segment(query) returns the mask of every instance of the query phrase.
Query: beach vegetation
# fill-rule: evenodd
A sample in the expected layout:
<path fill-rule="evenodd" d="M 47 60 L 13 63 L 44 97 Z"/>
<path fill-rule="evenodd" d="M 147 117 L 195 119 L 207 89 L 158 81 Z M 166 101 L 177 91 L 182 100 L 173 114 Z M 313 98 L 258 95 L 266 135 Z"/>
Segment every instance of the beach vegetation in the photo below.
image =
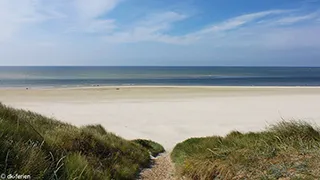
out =
<path fill-rule="evenodd" d="M 317 127 L 305 122 L 299 121 L 283 121 L 275 125 L 268 126 L 266 130 L 261 132 L 256 132 L 242 133 L 235 130 L 224 137 L 217 136 L 198 138 L 191 138 L 181 143 L 177 144 L 171 154 L 172 159 L 175 164 L 179 176 L 188 179 L 202 180 L 211 179 L 259 179 L 263 180 L 284 179 L 320 179 L 320 132 Z"/>
<path fill-rule="evenodd" d="M 1 173 L 8 174 L 22 174 L 29 175 L 34 179 L 78 179 L 84 179 L 88 180 L 101 179 L 135 179 L 138 175 L 142 168 L 150 167 L 151 161 L 150 151 L 154 155 L 164 148 L 159 144 L 147 141 L 151 148 L 145 146 L 133 141 L 126 140 L 112 133 L 108 132 L 100 125 L 91 125 L 79 127 L 50 118 L 28 111 L 16 109 L 0 104 L 0 167 Z M 138 142 L 145 142 L 142 139 Z"/>
<path fill-rule="evenodd" d="M 153 157 L 155 157 L 159 155 L 161 153 L 165 152 L 165 150 L 163 146 L 158 143 L 155 142 L 151 140 L 137 139 L 132 141 L 134 142 L 141 145 L 143 147 L 149 150 L 149 151 Z"/>

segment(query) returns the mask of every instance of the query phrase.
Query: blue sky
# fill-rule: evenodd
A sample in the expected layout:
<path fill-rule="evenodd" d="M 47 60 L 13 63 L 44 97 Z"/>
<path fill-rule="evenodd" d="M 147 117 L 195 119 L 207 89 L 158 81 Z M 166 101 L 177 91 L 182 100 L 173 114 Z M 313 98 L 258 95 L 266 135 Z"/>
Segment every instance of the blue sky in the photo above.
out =
<path fill-rule="evenodd" d="M 34 0 L 0 0 L 0 65 L 149 65 L 189 65 L 212 66 L 217 65 L 248 66 L 320 66 L 320 0 L 193 0 Z"/>

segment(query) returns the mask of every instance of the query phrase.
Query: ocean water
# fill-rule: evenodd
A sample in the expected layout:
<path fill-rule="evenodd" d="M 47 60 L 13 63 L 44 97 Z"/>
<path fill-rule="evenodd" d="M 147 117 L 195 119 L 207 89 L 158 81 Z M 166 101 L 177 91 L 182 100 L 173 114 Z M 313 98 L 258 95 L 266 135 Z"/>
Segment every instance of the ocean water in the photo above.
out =
<path fill-rule="evenodd" d="M 0 87 L 66 87 L 116 85 L 173 85 L 184 86 L 188 85 L 195 86 L 201 85 L 202 86 L 320 86 L 320 68 L 316 67 L 226 67 L 0 67 Z"/>

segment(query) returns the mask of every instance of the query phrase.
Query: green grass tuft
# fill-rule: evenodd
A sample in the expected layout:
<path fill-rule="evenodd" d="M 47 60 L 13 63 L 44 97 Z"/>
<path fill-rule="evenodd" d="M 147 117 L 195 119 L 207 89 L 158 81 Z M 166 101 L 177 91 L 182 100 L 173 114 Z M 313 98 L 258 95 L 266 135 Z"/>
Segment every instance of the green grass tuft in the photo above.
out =
<path fill-rule="evenodd" d="M 135 179 L 141 170 L 141 169 L 150 166 L 151 160 L 148 149 L 136 143 L 124 139 L 106 131 L 101 125 L 90 125 L 78 128 L 69 124 L 45 117 L 29 111 L 19 110 L 8 107 L 0 103 L 0 165 L 1 173 L 12 174 L 26 174 L 31 175 L 32 179 L 84 179 L 88 180 L 93 179 Z"/>
<path fill-rule="evenodd" d="M 269 127 L 266 131 L 255 133 L 252 132 L 243 134 L 235 131 L 229 134 L 225 137 L 217 137 L 219 136 L 200 138 L 192 138 L 176 145 L 171 155 L 180 176 L 184 176 L 188 178 L 201 180 L 210 179 L 275 179 L 283 178 L 292 179 L 320 179 L 320 134 L 318 129 L 305 122 L 297 121 L 285 122 L 285 121 Z"/>
<path fill-rule="evenodd" d="M 148 150 L 153 157 L 155 157 L 159 155 L 161 153 L 165 152 L 165 150 L 163 146 L 153 141 L 149 140 L 139 139 L 135 139 L 137 140 L 133 140 L 133 142 L 138 144 L 147 149 L 148 149 Z"/>

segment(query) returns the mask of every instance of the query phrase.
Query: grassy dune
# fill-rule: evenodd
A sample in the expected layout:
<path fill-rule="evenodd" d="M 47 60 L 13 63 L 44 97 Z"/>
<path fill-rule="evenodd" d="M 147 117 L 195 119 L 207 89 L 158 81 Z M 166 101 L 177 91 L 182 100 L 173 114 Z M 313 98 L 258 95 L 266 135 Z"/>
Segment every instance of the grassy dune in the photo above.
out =
<path fill-rule="evenodd" d="M 259 179 L 263 180 L 276 179 L 281 179 L 285 180 L 290 179 L 320 179 L 320 133 L 318 129 L 304 122 L 282 122 L 277 125 L 271 126 L 262 132 L 254 133 L 249 133 L 243 134 L 239 132 L 232 132 L 225 137 L 218 137 L 192 138 L 176 145 L 171 155 L 180 176 L 196 180 L 215 179 Z"/>
<path fill-rule="evenodd" d="M 142 168 L 150 167 L 151 155 L 156 156 L 164 151 L 162 146 L 150 140 L 144 140 L 140 139 L 129 141 L 108 132 L 100 125 L 92 125 L 77 127 L 27 111 L 14 109 L 0 103 L 0 173 L 31 175 L 32 179 L 61 179 L 74 180 L 84 179 L 88 180 L 113 179 L 136 179 Z M 176 145 L 171 154 L 172 159 L 175 165 L 178 178 L 199 180 L 214 179 L 259 179 L 263 180 L 276 179 L 286 180 L 291 179 L 320 179 L 320 132 L 318 128 L 304 122 L 291 121 L 293 122 L 284 122 L 268 127 L 264 132 L 248 133 L 232 132 L 223 138 L 218 136 L 199 138 L 192 138 Z"/>
<path fill-rule="evenodd" d="M 162 146 L 152 141 L 144 141 L 140 140 L 136 141 L 128 141 L 108 132 L 101 125 L 91 125 L 78 128 L 74 126 L 27 111 L 14 109 L 1 104 L 0 105 L 0 167 L 1 173 L 12 174 L 24 174 L 31 175 L 32 179 L 84 179 L 88 180 L 93 179 L 135 179 L 139 173 L 141 169 L 149 166 L 151 161 L 150 154 L 156 155 L 164 151 Z M 144 144 L 150 144 L 152 142 L 151 147 Z"/>
<path fill-rule="evenodd" d="M 137 140 L 133 140 L 133 142 L 137 143 L 149 150 L 149 152 L 150 152 L 152 156 L 156 157 L 157 156 L 161 153 L 165 152 L 165 151 L 164 147 L 159 144 L 155 142 L 150 140 L 138 139 Z"/>

